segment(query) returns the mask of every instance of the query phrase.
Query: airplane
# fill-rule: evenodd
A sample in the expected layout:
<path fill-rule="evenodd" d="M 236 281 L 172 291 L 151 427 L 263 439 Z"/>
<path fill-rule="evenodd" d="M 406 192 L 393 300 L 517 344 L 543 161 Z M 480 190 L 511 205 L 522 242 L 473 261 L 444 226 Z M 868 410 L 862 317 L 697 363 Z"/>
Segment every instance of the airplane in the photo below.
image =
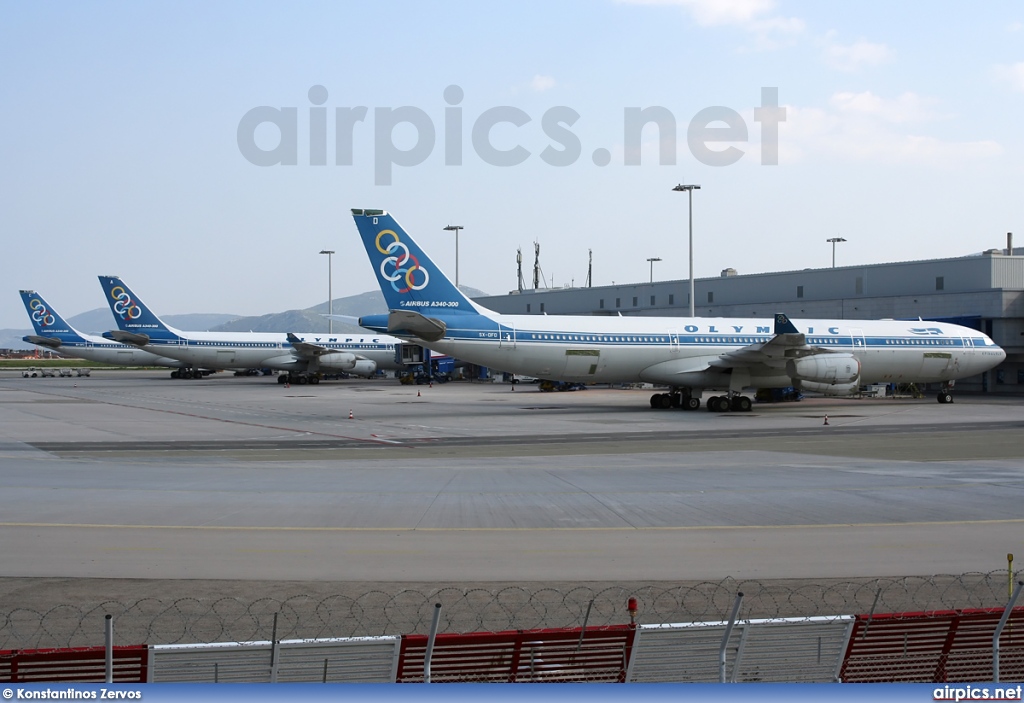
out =
<path fill-rule="evenodd" d="M 132 346 L 110 341 L 102 337 L 79 332 L 69 324 L 35 291 L 21 289 L 20 293 L 36 334 L 24 336 L 23 341 L 45 348 L 58 351 L 64 355 L 88 360 L 125 366 L 163 366 L 181 369 L 186 366 L 183 362 L 154 354 Z"/>
<path fill-rule="evenodd" d="M 781 312 L 772 319 L 749 318 L 624 317 L 500 314 L 483 307 L 462 294 L 387 211 L 376 209 L 352 209 L 352 215 L 389 308 L 389 314 L 360 317 L 361 327 L 419 341 L 437 350 L 478 365 L 545 379 L 577 382 L 630 383 L 645 382 L 669 387 L 669 393 L 655 393 L 649 401 L 653 408 L 699 409 L 704 390 L 725 390 L 726 395 L 708 397 L 705 408 L 713 412 L 751 410 L 752 402 L 742 392 L 748 389 L 790 387 L 836 396 L 855 394 L 861 385 L 876 383 L 943 383 L 936 399 L 941 403 L 953 403 L 952 388 L 955 380 L 979 374 L 997 366 L 1007 355 L 987 336 L 971 328 L 940 322 L 807 319 L 791 320 Z"/>
<path fill-rule="evenodd" d="M 278 383 L 319 383 L 321 371 L 339 371 L 361 376 L 370 376 L 378 370 L 403 368 L 396 360 L 396 347 L 402 341 L 392 337 L 345 334 L 329 335 L 321 333 L 299 334 L 236 332 L 202 332 L 182 331 L 166 324 L 148 308 L 134 292 L 117 276 L 100 276 L 99 280 L 119 328 L 103 333 L 104 337 L 184 362 L 190 367 L 181 373 L 186 377 L 197 377 L 194 370 L 200 367 L 222 369 L 272 368 L 287 372 L 278 376 Z"/>

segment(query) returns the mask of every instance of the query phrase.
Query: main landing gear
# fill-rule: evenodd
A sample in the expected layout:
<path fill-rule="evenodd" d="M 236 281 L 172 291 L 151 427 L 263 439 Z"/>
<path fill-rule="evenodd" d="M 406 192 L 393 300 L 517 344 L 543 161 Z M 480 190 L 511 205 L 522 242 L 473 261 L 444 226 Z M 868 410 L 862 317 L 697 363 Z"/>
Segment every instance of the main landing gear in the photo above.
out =
<path fill-rule="evenodd" d="M 674 391 L 670 393 L 660 393 L 652 395 L 650 400 L 650 404 L 653 409 L 661 409 L 680 408 L 684 410 L 695 410 L 700 408 L 700 399 L 679 391 Z"/>
<path fill-rule="evenodd" d="M 698 410 L 701 406 L 700 394 L 692 395 L 685 390 L 674 390 L 668 393 L 658 393 L 651 396 L 650 401 L 651 408 L 660 409 L 680 408 L 684 410 Z M 748 397 L 738 394 L 723 396 L 712 396 L 707 399 L 706 406 L 709 412 L 749 412 L 752 408 L 752 401 Z"/>
<path fill-rule="evenodd" d="M 175 370 L 170 373 L 170 377 L 173 379 L 200 379 L 207 375 L 203 373 L 201 369 L 193 368 L 184 368 L 179 370 Z"/>
<path fill-rule="evenodd" d="M 732 396 L 711 396 L 706 402 L 706 407 L 709 412 L 749 412 L 752 408 L 752 402 L 748 397 L 740 395 Z"/>

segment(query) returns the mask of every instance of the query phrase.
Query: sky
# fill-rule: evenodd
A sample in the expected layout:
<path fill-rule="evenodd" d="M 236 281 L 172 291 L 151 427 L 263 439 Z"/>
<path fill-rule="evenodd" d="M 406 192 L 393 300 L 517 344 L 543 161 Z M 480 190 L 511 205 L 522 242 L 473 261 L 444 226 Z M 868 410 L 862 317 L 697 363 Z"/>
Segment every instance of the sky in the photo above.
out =
<path fill-rule="evenodd" d="M 824 3 L 781 0 L 599 0 L 551 2 L 225 2 L 6 2 L 0 5 L 0 233 L 0 329 L 29 326 L 17 290 L 36 289 L 65 317 L 104 305 L 97 275 L 119 274 L 157 314 L 212 312 L 253 315 L 311 306 L 327 300 L 329 257 L 334 298 L 377 288 L 348 209 L 387 208 L 453 279 L 456 243 L 445 225 L 460 225 L 459 282 L 496 295 L 517 288 L 516 251 L 521 247 L 528 284 L 537 241 L 548 286 L 583 285 L 591 249 L 594 285 L 647 281 L 652 256 L 657 280 L 687 278 L 688 196 L 671 190 L 678 182 L 702 186 L 693 195 L 694 267 L 698 279 L 732 267 L 742 274 L 831 266 L 833 236 L 838 266 L 959 256 L 1002 247 L 1010 230 L 1024 243 L 1024 5 L 1018 2 Z M 769 107 L 773 88 L 784 113 Z"/>

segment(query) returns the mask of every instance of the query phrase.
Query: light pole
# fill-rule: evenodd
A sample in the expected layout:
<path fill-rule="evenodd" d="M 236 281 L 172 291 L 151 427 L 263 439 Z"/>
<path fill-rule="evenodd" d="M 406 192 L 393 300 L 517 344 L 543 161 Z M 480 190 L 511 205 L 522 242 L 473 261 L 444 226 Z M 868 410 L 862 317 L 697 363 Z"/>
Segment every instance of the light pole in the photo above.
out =
<path fill-rule="evenodd" d="M 332 255 L 336 252 L 332 250 L 322 250 L 318 253 L 328 256 L 329 282 L 329 315 L 333 315 L 332 273 Z M 333 318 L 329 316 L 329 334 L 333 334 Z"/>
<path fill-rule="evenodd" d="M 458 252 L 459 246 L 458 244 L 459 240 L 459 231 L 465 228 L 461 226 L 449 225 L 443 228 L 444 231 L 455 231 L 456 255 L 456 268 L 455 273 L 456 280 L 455 282 L 457 290 L 459 285 L 459 256 Z"/>
<path fill-rule="evenodd" d="M 687 191 L 689 196 L 689 275 L 690 289 L 689 293 L 690 307 L 690 318 L 695 317 L 695 312 L 693 258 L 692 195 L 693 190 L 700 189 L 700 185 L 687 185 L 679 184 L 671 190 L 676 191 Z"/>
<path fill-rule="evenodd" d="M 653 263 L 662 261 L 662 259 L 657 257 L 654 257 L 646 259 L 650 264 L 650 282 L 653 283 Z"/>
<path fill-rule="evenodd" d="M 832 244 L 832 268 L 835 268 L 836 264 L 835 261 L 836 243 L 846 242 L 847 240 L 841 237 L 834 237 L 826 240 L 828 242 Z"/>

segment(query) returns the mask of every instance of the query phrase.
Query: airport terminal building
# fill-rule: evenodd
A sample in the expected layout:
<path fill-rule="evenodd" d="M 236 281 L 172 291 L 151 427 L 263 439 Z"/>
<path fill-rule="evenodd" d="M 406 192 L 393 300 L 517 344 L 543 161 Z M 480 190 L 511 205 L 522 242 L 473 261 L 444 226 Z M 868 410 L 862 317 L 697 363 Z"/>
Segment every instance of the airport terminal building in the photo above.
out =
<path fill-rule="evenodd" d="M 937 320 L 963 325 L 987 334 L 1008 353 L 1001 366 L 983 375 L 957 382 L 957 390 L 993 393 L 1024 393 L 1024 249 L 994 249 L 975 255 L 953 258 L 745 275 L 728 268 L 718 278 L 695 279 L 695 312 L 698 317 L 769 317 L 781 311 L 793 318 L 880 319 Z M 527 289 L 503 295 L 476 298 L 477 302 L 497 312 L 515 314 L 549 314 L 689 316 L 689 279 L 583 288 Z"/>

